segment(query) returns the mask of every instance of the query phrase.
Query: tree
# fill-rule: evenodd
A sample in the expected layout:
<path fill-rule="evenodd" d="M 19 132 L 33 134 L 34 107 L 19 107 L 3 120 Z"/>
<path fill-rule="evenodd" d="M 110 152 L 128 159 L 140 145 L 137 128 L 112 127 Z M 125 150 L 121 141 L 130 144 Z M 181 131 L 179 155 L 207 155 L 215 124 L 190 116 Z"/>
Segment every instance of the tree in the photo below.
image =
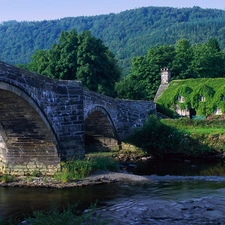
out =
<path fill-rule="evenodd" d="M 151 47 L 145 57 L 133 57 L 131 65 L 131 74 L 128 75 L 129 78 L 125 78 L 116 84 L 116 89 L 118 97 L 136 99 L 153 100 L 160 83 L 160 69 L 164 67 L 170 67 L 174 56 L 174 47 L 172 46 L 165 45 L 163 46 Z M 125 84 L 126 81 L 129 84 Z"/>
<path fill-rule="evenodd" d="M 215 38 L 211 38 L 208 42 L 208 46 L 218 52 L 222 51 L 221 50 L 218 42 Z"/>
<path fill-rule="evenodd" d="M 48 58 L 49 52 L 45 50 L 37 50 L 32 57 L 32 60 L 27 66 L 28 69 L 44 75 L 48 75 L 46 71 L 47 66 L 48 68 L 49 62 L 49 56 Z"/>
<path fill-rule="evenodd" d="M 114 88 L 115 82 L 119 80 L 121 73 L 114 56 L 107 47 L 103 45 L 102 41 L 92 36 L 90 31 L 85 31 L 80 34 L 78 34 L 74 29 L 69 32 L 65 31 L 61 33 L 57 44 L 53 44 L 50 50 L 39 50 L 33 55 L 32 60 L 28 65 L 28 68 L 33 71 L 53 78 L 67 80 L 81 80 L 84 87 L 97 92 L 111 96 L 115 96 Z"/>
<path fill-rule="evenodd" d="M 173 72 L 173 79 L 184 79 L 191 78 L 193 77 L 193 73 L 190 66 L 193 58 L 193 49 L 190 43 L 187 39 L 182 39 L 178 41 L 175 46 L 175 55 L 172 64 L 171 69 Z"/>
<path fill-rule="evenodd" d="M 224 77 L 225 75 L 225 60 L 223 52 L 218 49 L 217 45 L 212 45 L 211 42 L 212 44 L 211 40 L 210 43 L 197 44 L 194 49 L 194 54 L 193 59 L 191 65 L 193 71 L 196 77 L 201 78 L 209 78 L 209 77 L 213 78 L 218 77 Z"/>
<path fill-rule="evenodd" d="M 78 37 L 78 44 L 77 61 L 78 65 L 77 72 L 77 79 L 82 81 L 85 87 L 91 90 L 104 94 L 111 96 L 115 96 L 114 88 L 115 82 L 119 80 L 120 76 L 120 71 L 117 65 L 114 55 L 109 50 L 106 46 L 104 46 L 101 40 L 91 36 L 90 31 L 83 31 Z"/>

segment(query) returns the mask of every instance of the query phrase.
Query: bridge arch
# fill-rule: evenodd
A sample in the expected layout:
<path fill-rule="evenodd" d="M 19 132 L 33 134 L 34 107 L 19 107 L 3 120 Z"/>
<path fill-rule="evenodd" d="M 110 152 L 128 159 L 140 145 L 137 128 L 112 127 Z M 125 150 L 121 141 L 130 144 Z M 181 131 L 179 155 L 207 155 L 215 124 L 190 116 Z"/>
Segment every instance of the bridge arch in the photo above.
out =
<path fill-rule="evenodd" d="M 119 149 L 120 141 L 118 137 L 117 131 L 115 127 L 114 123 L 110 115 L 104 107 L 98 106 L 94 106 L 96 107 L 91 108 L 86 114 L 84 118 L 84 124 L 85 144 L 85 148 L 86 152 L 98 151 L 105 150 Z"/>
<path fill-rule="evenodd" d="M 58 150 L 58 141 L 54 132 L 48 120 L 37 104 L 35 102 L 25 91 L 15 86 L 5 82 L 0 82 L 0 167 L 0 171 L 7 172 L 14 174 L 30 174 L 34 171 L 39 171 L 44 174 L 52 174 L 60 168 L 60 160 Z"/>

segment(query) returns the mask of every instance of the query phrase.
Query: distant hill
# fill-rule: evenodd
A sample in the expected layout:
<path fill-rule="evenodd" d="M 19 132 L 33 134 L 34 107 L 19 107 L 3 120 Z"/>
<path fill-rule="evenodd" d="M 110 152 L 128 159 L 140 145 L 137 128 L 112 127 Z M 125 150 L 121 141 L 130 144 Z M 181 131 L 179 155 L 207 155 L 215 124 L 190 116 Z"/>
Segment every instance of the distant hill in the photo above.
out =
<path fill-rule="evenodd" d="M 56 42 L 61 31 L 75 29 L 79 32 L 86 30 L 90 30 L 94 36 L 103 40 L 104 44 L 108 46 L 112 52 L 114 52 L 125 75 L 129 73 L 130 64 L 132 57 L 146 54 L 148 50 L 151 46 L 169 44 L 175 44 L 178 39 L 187 38 L 192 44 L 205 42 L 211 38 L 216 38 L 219 43 L 221 48 L 225 50 L 225 11 L 214 9 L 203 9 L 199 7 L 187 8 L 155 7 L 144 7 L 139 9 L 128 10 L 120 13 L 86 17 L 71 17 L 58 20 L 31 22 L 26 22 L 8 21 L 0 24 L 0 60 L 7 62 L 14 65 L 19 64 L 25 64 L 29 62 L 31 57 L 36 50 L 41 49 L 49 49 L 52 44 Z"/>

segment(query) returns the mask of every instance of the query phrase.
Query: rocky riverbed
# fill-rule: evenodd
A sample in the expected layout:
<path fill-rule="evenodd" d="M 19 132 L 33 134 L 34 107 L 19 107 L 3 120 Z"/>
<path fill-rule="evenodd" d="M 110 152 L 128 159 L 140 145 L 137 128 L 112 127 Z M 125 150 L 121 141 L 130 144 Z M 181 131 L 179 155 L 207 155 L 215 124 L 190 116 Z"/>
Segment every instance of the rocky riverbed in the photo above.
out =
<path fill-rule="evenodd" d="M 141 200 L 137 198 L 128 199 L 120 200 L 115 200 L 107 204 L 109 205 L 97 210 L 97 214 L 102 216 L 103 219 L 109 221 L 108 225 L 129 225 L 133 224 L 144 225 L 159 225 L 163 224 L 168 225 L 185 225 L 189 224 L 196 225 L 210 224 L 212 225 L 221 224 L 225 224 L 225 203 L 224 205 L 225 198 L 211 198 L 206 197 L 202 198 L 191 200 L 193 199 L 182 201 L 164 201 L 144 199 Z"/>

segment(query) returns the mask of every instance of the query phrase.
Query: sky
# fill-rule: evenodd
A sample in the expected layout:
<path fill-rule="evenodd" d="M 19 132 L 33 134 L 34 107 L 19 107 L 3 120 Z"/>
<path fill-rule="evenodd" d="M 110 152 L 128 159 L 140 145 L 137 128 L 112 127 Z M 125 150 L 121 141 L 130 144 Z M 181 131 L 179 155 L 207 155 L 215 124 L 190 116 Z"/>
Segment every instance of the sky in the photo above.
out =
<path fill-rule="evenodd" d="M 100 14 L 118 13 L 122 11 L 143 7 L 154 6 L 166 6 L 179 8 L 188 7 L 198 6 L 202 8 L 215 8 L 225 10 L 225 0 L 0 0 L 1 5 L 0 8 L 0 22 L 12 20 L 23 21 L 30 21 L 51 20 L 58 19 L 66 17 L 89 16 L 102 15 Z"/>

